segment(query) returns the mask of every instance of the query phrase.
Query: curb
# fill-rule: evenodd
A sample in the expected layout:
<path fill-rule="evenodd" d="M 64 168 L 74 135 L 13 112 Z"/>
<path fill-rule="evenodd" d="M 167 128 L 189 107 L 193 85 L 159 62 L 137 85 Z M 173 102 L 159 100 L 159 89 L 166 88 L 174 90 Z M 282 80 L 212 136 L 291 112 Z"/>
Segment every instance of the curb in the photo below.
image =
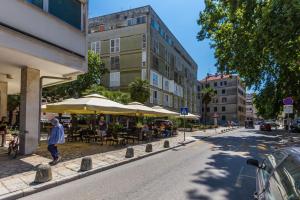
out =
<path fill-rule="evenodd" d="M 56 181 L 51 181 L 33 186 L 28 188 L 10 193 L 5 194 L 0 196 L 0 200 L 12 200 L 20 198 L 34 194 L 51 188 L 80 179 L 98 173 L 130 163 L 154 155 L 167 151 L 174 149 L 178 147 L 186 145 L 194 142 L 197 140 L 190 140 L 192 141 L 187 141 L 182 143 L 178 143 L 178 144 L 169 148 L 163 149 L 153 152 L 148 153 L 143 155 L 128 159 L 109 165 L 100 167 L 99 168 L 95 168 L 85 172 L 79 172 L 78 174 L 69 176 Z"/>
<path fill-rule="evenodd" d="M 218 136 L 216 135 L 224 134 L 228 132 L 234 131 L 240 129 L 238 128 L 232 128 L 228 129 L 224 129 L 220 130 L 221 131 L 215 134 L 203 136 L 201 136 L 201 139 L 204 139 L 209 138 L 213 136 Z"/>

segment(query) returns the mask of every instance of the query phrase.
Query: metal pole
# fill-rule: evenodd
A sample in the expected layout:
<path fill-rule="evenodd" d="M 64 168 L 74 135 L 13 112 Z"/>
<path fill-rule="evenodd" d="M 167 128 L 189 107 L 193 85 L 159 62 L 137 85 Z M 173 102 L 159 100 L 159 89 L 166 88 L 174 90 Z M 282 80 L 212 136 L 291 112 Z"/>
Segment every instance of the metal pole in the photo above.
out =
<path fill-rule="evenodd" d="M 290 120 L 291 122 L 289 115 L 289 113 L 286 114 L 288 114 L 287 118 L 288 128 L 288 132 L 290 132 Z"/>
<path fill-rule="evenodd" d="M 184 142 L 185 140 L 185 127 L 186 129 L 185 122 L 185 114 L 184 117 Z"/>

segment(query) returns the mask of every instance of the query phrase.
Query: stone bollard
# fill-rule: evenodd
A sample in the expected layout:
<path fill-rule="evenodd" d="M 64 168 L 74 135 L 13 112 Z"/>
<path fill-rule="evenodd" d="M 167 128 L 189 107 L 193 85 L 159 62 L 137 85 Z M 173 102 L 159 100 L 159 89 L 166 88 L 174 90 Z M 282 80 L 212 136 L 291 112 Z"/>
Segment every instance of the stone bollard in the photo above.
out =
<path fill-rule="evenodd" d="M 169 148 L 170 146 L 170 144 L 168 140 L 165 140 L 164 142 L 164 146 L 163 144 L 164 148 Z"/>
<path fill-rule="evenodd" d="M 132 147 L 128 147 L 126 151 L 125 159 L 126 158 L 130 158 L 134 157 L 134 149 Z"/>
<path fill-rule="evenodd" d="M 81 164 L 80 171 L 87 171 L 92 169 L 92 158 L 90 157 L 86 157 L 82 158 Z"/>
<path fill-rule="evenodd" d="M 152 152 L 152 144 L 147 144 L 146 147 L 145 152 Z"/>
<path fill-rule="evenodd" d="M 50 165 L 46 164 L 41 164 L 37 166 L 37 170 L 34 182 L 37 183 L 44 183 L 49 181 L 52 180 L 52 173 Z"/>

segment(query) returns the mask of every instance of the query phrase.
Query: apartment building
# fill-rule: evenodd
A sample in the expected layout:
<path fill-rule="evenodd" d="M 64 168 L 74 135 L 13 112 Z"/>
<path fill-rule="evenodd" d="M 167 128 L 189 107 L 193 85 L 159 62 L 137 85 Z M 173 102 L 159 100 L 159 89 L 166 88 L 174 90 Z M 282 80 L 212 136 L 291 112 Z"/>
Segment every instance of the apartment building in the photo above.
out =
<path fill-rule="evenodd" d="M 87 71 L 87 43 L 86 39 L 87 33 L 87 0 L 66 0 L 62 1 L 50 0 L 2 0 L 0 8 L 0 117 L 7 116 L 7 98 L 8 94 L 20 94 L 21 98 L 20 111 L 20 151 L 24 154 L 30 154 L 34 152 L 38 146 L 39 140 L 40 96 L 41 87 L 43 87 L 75 79 L 77 75 Z"/>
<path fill-rule="evenodd" d="M 249 120 L 255 122 L 258 120 L 257 113 L 257 111 L 253 102 L 254 98 L 253 94 L 252 93 L 250 94 L 246 94 L 246 120 Z"/>
<path fill-rule="evenodd" d="M 129 84 L 137 78 L 144 80 L 148 80 L 151 86 L 150 92 L 152 97 L 145 103 L 150 106 L 159 105 L 169 109 L 178 111 L 180 107 L 185 106 L 189 107 L 190 112 L 196 112 L 196 103 L 197 65 L 180 43 L 150 6 L 142 7 L 102 16 L 89 19 L 89 28 L 88 45 L 90 49 L 99 54 L 110 72 L 103 80 L 103 84 L 107 87 L 114 89 L 127 90 Z"/>
<path fill-rule="evenodd" d="M 207 120 L 209 123 L 213 123 L 213 118 L 217 116 L 219 124 L 224 124 L 228 121 L 233 121 L 243 125 L 246 117 L 246 91 L 245 87 L 238 75 L 224 75 L 216 74 L 214 75 L 209 75 L 205 78 L 199 82 L 198 98 L 201 98 L 201 91 L 206 87 L 210 87 L 214 89 L 217 93 L 212 99 L 212 101 L 208 104 L 206 112 L 207 114 Z M 205 106 L 200 100 L 200 115 L 202 116 L 202 120 L 204 120 L 205 112 Z"/>

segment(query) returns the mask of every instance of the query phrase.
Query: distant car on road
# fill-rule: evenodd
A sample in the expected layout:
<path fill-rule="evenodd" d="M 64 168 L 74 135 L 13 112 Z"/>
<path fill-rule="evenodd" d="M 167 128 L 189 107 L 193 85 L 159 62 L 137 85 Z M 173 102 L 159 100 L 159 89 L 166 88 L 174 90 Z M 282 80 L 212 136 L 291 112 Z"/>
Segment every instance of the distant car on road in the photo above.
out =
<path fill-rule="evenodd" d="M 300 147 L 294 147 L 292 148 L 286 148 L 276 151 L 272 154 L 266 155 L 264 160 L 260 162 L 255 159 L 248 159 L 247 164 L 257 167 L 256 184 L 256 191 L 254 194 L 254 199 L 259 200 L 300 200 Z"/>
<path fill-rule="evenodd" d="M 300 118 L 296 119 L 295 119 L 292 124 L 291 127 L 290 126 L 292 132 L 294 132 L 299 133 L 300 131 Z"/>
<path fill-rule="evenodd" d="M 272 127 L 270 123 L 266 122 L 264 122 L 260 124 L 260 130 L 263 131 L 271 131 Z"/>
<path fill-rule="evenodd" d="M 251 129 L 255 128 L 254 125 L 254 124 L 253 120 L 246 120 L 245 123 L 245 128 L 251 128 Z"/>
<path fill-rule="evenodd" d="M 232 121 L 231 122 L 231 126 L 239 126 L 239 123 Z"/>

